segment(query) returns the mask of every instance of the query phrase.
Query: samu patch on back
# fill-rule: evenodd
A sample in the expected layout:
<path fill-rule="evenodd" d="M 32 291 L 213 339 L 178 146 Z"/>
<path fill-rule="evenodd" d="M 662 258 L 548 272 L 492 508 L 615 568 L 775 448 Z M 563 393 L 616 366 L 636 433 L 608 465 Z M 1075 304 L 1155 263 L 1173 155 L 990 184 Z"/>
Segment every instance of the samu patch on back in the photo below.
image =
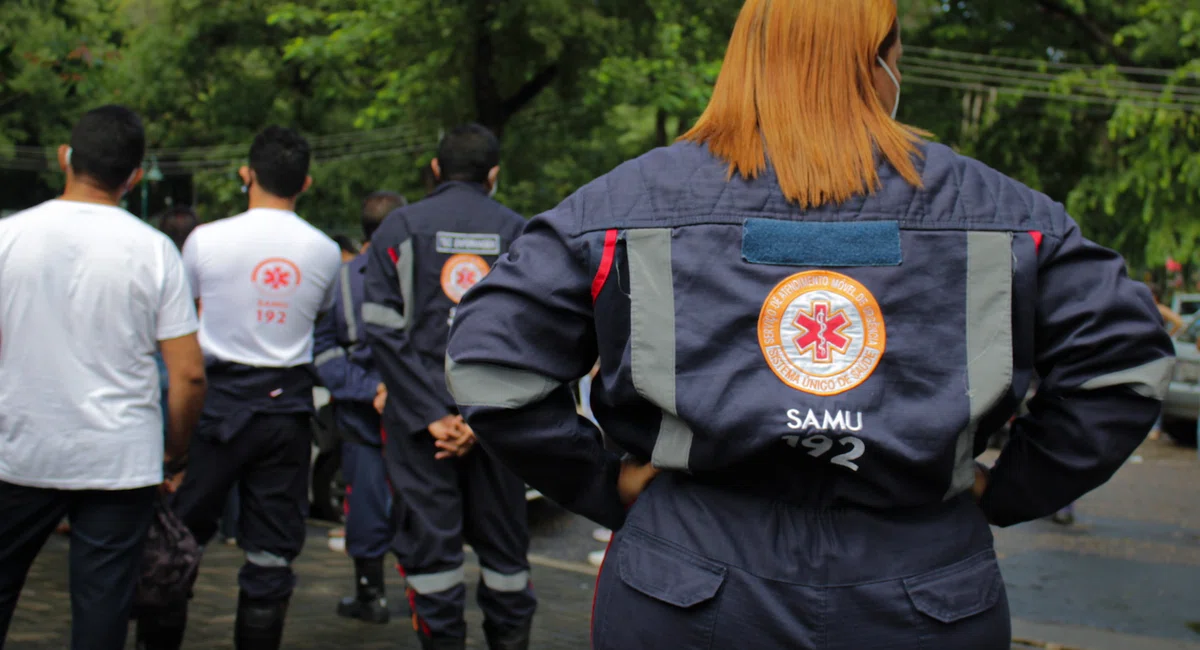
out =
<path fill-rule="evenodd" d="M 501 242 L 499 234 L 460 233 L 446 232 L 436 232 L 436 249 L 438 253 L 453 254 L 470 254 L 488 256 L 501 254 Z"/>
<path fill-rule="evenodd" d="M 899 266 L 902 260 L 899 222 L 891 221 L 863 222 L 804 222 L 763 219 L 748 219 L 744 225 L 742 255 L 744 260 L 753 264 L 807 267 L 844 267 Z"/>

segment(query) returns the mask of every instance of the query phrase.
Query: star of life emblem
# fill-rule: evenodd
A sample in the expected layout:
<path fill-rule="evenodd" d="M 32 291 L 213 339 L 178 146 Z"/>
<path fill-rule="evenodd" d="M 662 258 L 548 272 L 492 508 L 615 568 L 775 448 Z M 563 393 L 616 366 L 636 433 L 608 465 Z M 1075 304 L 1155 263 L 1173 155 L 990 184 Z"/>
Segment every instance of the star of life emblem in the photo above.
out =
<path fill-rule="evenodd" d="M 777 285 L 768 296 L 761 311 L 758 326 L 759 343 L 765 358 L 772 370 L 780 380 L 799 391 L 821 396 L 840 394 L 859 386 L 871 376 L 877 368 L 886 347 L 886 330 L 881 310 L 873 295 L 860 283 L 848 276 L 828 271 L 810 271 L 790 276 Z"/>
<path fill-rule="evenodd" d="M 466 292 L 486 276 L 490 270 L 488 263 L 480 255 L 458 254 L 449 258 L 444 265 L 441 276 L 441 283 L 443 290 L 453 303 L 458 304 Z"/>

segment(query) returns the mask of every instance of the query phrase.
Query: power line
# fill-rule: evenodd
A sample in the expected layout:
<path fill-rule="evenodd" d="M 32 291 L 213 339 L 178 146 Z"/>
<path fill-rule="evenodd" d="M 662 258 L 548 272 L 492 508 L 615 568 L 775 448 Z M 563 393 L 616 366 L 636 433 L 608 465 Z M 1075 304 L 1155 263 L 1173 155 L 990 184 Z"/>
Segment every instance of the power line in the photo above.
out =
<path fill-rule="evenodd" d="M 1109 70 L 1132 75 L 1174 77 L 1179 74 L 1178 70 L 1121 66 L 1106 66 L 1091 64 L 1068 63 L 1028 58 L 1021 58 L 944 49 L 909 45 L 904 45 L 904 51 L 908 52 L 961 59 L 970 59 L 1036 67 L 1044 67 L 1068 70 L 1100 71 Z M 1188 75 L 1195 77 L 1194 72 Z"/>

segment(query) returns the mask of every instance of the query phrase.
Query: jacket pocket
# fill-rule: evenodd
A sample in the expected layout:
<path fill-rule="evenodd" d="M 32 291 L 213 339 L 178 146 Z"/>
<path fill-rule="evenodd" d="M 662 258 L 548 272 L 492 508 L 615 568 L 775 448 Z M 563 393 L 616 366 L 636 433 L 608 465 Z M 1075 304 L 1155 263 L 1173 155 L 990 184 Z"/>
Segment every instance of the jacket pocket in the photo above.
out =
<path fill-rule="evenodd" d="M 619 533 L 610 552 L 614 566 L 606 566 L 601 575 L 599 601 L 604 604 L 596 612 L 599 631 L 595 645 L 597 650 L 619 649 L 626 650 L 669 648 L 680 650 L 706 650 L 711 647 L 719 603 L 718 595 L 726 578 L 727 568 L 635 528 L 628 527 Z"/>
<path fill-rule="evenodd" d="M 988 550 L 948 566 L 904 580 L 904 586 L 915 608 L 920 612 L 942 623 L 952 623 L 984 612 L 995 606 L 1003 592 L 1003 582 L 993 550 Z"/>

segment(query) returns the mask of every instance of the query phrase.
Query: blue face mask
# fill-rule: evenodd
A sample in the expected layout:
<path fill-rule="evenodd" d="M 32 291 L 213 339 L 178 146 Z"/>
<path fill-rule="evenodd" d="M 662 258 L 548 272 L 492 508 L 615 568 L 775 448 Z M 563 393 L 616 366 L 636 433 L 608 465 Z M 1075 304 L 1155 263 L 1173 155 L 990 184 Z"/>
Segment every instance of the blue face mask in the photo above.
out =
<path fill-rule="evenodd" d="M 897 77 L 885 61 L 881 57 L 877 57 L 877 61 L 883 68 L 896 87 L 896 99 L 891 114 L 892 119 L 896 118 L 900 101 L 901 85 Z"/>

